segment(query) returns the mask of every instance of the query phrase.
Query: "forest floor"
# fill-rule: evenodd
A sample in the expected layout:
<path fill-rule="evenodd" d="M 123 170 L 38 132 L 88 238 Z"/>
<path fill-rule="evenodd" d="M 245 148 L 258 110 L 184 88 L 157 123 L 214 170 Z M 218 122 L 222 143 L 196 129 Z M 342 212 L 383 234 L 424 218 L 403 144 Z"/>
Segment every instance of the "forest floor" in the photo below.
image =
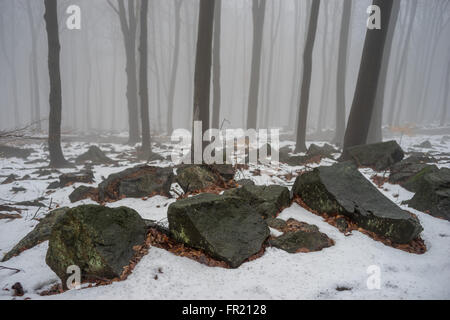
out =
<path fill-rule="evenodd" d="M 253 261 L 245 263 L 237 269 L 226 269 L 218 267 L 209 267 L 187 258 L 177 256 L 160 248 L 152 247 L 137 265 L 127 280 L 109 285 L 72 290 L 59 295 L 43 296 L 39 295 L 61 281 L 45 262 L 48 242 L 43 243 L 0 265 L 0 299 L 271 299 L 450 299 L 450 222 L 436 218 L 403 205 L 400 202 L 410 199 L 414 194 L 397 185 L 386 183 L 379 189 L 384 195 L 403 208 L 417 215 L 424 229 L 422 233 L 427 249 L 427 253 L 419 255 L 405 252 L 385 245 L 357 231 L 353 231 L 350 236 L 346 236 L 319 216 L 312 214 L 295 203 L 280 214 L 279 218 L 286 220 L 291 218 L 315 225 L 335 241 L 335 245 L 318 252 L 290 254 L 272 247 L 267 248 L 263 256 Z M 70 204 L 68 196 L 79 184 L 59 189 L 50 194 L 46 194 L 49 183 L 57 180 L 60 174 L 73 172 L 77 169 L 63 169 L 40 178 L 37 171 L 48 165 L 45 144 L 37 141 L 23 146 L 37 151 L 26 160 L 16 159 L 0 159 L 0 183 L 11 174 L 28 178 L 8 184 L 0 185 L 0 205 L 10 205 L 21 209 L 21 219 L 0 220 L 0 258 L 39 223 L 35 218 L 41 218 L 52 208 L 67 206 L 72 207 L 96 202 L 89 199 Z M 292 187 L 297 174 L 306 168 L 282 165 L 277 169 L 252 165 L 247 169 L 238 171 L 236 179 L 250 179 L 259 185 L 277 184 Z M 429 136 L 421 135 L 396 139 L 405 151 L 433 152 L 439 161 L 438 166 L 450 168 L 450 141 L 441 141 L 442 135 Z M 134 159 L 135 147 L 114 143 L 99 143 L 99 147 L 111 158 L 118 161 L 119 165 L 93 166 L 96 184 L 111 174 L 136 165 Z M 148 200 L 127 198 L 107 205 L 111 207 L 126 206 L 133 208 L 144 218 L 167 223 L 167 207 L 176 200 L 156 195 Z M 63 151 L 70 161 L 87 150 L 94 143 L 70 141 L 63 143 Z M 370 290 L 367 285 L 369 277 L 368 268 L 374 265 L 381 269 L 381 289 Z M 46 208 L 26 207 L 13 204 L 23 201 L 31 201 L 42 197 Z M 14 297 L 11 288 L 18 281 L 26 291 L 23 297 Z M 428 140 L 433 144 L 433 149 L 422 149 L 414 146 Z M 368 179 L 376 173 L 370 169 L 359 169 Z M 327 159 L 308 167 L 333 164 L 332 160 Z M 163 155 L 171 155 L 167 149 L 154 148 L 154 151 Z M 170 161 L 162 161 L 151 165 L 170 166 Z M 279 146 L 292 145 L 293 141 L 283 141 Z M 324 144 L 319 140 L 309 143 Z M 260 169 L 261 173 L 255 174 L 255 169 Z"/>

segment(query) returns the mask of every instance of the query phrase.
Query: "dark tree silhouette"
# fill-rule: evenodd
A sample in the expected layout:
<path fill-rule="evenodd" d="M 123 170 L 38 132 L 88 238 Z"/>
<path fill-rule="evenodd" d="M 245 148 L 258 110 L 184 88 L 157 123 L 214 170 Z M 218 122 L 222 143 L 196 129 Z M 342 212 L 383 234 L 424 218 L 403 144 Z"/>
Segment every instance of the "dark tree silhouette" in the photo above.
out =
<path fill-rule="evenodd" d="M 400 9 L 400 0 L 394 0 L 393 3 L 388 33 L 386 37 L 385 50 L 384 48 L 383 59 L 379 78 L 379 82 L 376 95 L 374 108 L 370 124 L 367 141 L 367 144 L 381 142 L 382 140 L 382 123 L 384 106 L 386 85 L 389 66 L 391 62 L 391 58 L 392 45 L 395 32 Z M 407 32 L 411 34 L 411 31 Z"/>
<path fill-rule="evenodd" d="M 345 132 L 346 112 L 346 104 L 345 97 L 346 87 L 347 65 L 348 56 L 347 58 L 349 35 L 349 31 L 351 14 L 352 4 L 351 0 L 344 0 L 343 7 L 343 13 L 341 23 L 339 45 L 339 49 L 337 71 L 336 98 L 336 130 L 333 142 L 337 145 L 342 146 Z"/>
<path fill-rule="evenodd" d="M 377 6 L 381 9 L 381 29 L 368 29 L 363 50 L 362 57 L 356 89 L 345 135 L 344 142 L 344 151 L 341 160 L 347 160 L 348 158 L 346 151 L 349 147 L 366 144 L 370 122 L 374 108 L 383 56 L 393 4 L 393 0 L 374 0 L 373 4 Z"/>
<path fill-rule="evenodd" d="M 126 59 L 127 89 L 126 93 L 128 105 L 129 140 L 129 143 L 135 143 L 139 141 L 138 101 L 137 76 L 136 49 L 137 27 L 137 9 L 136 11 L 137 2 L 132 0 L 128 0 L 128 9 L 125 8 L 125 0 L 117 0 L 118 8 L 109 0 L 108 0 L 108 3 L 118 15 L 124 40 Z"/>
<path fill-rule="evenodd" d="M 209 123 L 210 113 L 209 114 L 210 100 L 211 69 L 212 61 L 212 45 L 213 37 L 215 0 L 200 0 L 200 6 L 196 54 L 194 85 L 194 98 L 193 121 L 202 121 L 203 134 L 210 127 Z M 192 145 L 192 150 L 193 152 L 194 145 Z M 192 151 L 192 157 L 194 154 Z"/>
<path fill-rule="evenodd" d="M 45 0 L 45 18 L 48 42 L 48 66 L 50 81 L 50 88 L 49 103 L 50 107 L 49 124 L 49 132 L 48 141 L 50 157 L 50 167 L 62 167 L 67 166 L 68 163 L 64 157 L 61 146 L 61 125 L 62 103 L 61 85 L 60 62 L 60 47 L 58 23 L 57 12 L 57 0 Z"/>
<path fill-rule="evenodd" d="M 220 119 L 221 97 L 221 81 L 220 83 L 221 74 L 221 20 L 222 0 L 216 0 L 215 8 L 214 27 L 213 54 L 213 106 L 212 127 L 218 129 L 220 125 Z"/>
<path fill-rule="evenodd" d="M 258 105 L 260 81 L 261 64 L 263 33 L 265 16 L 266 0 L 253 0 L 253 44 L 252 55 L 251 76 L 249 94 L 247 118 L 247 128 L 251 128 L 255 129 L 257 127 L 258 113 Z"/>
<path fill-rule="evenodd" d="M 146 158 L 148 158 L 151 152 L 151 139 L 150 134 L 149 111 L 148 84 L 148 42 L 147 38 L 148 32 L 148 22 L 147 18 L 148 10 L 148 0 L 141 0 L 140 23 L 140 46 L 139 50 L 140 54 L 140 72 L 139 91 L 141 111 L 142 140 L 142 155 Z"/>
<path fill-rule="evenodd" d="M 173 130 L 173 117 L 174 103 L 176 83 L 178 67 L 179 62 L 180 44 L 181 19 L 181 8 L 183 3 L 182 0 L 175 0 L 175 43 L 173 56 L 172 63 L 172 70 L 169 88 L 168 99 L 167 127 L 168 134 L 170 135 Z"/>
<path fill-rule="evenodd" d="M 320 0 L 314 0 L 311 5 L 310 18 L 307 37 L 303 55 L 303 73 L 300 96 L 300 105 L 298 119 L 297 131 L 296 152 L 303 152 L 307 150 L 306 145 L 306 128 L 307 122 L 310 91 L 312 67 L 312 52 L 313 52 L 316 35 L 318 19 L 320 4 Z"/>

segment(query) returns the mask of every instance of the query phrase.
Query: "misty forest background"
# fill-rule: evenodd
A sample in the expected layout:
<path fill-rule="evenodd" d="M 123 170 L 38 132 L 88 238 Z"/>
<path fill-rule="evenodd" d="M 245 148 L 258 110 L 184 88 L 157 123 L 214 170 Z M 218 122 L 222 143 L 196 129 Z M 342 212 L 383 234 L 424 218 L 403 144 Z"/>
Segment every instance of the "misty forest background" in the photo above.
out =
<path fill-rule="evenodd" d="M 384 127 L 386 133 L 400 127 L 444 127 L 449 124 L 450 32 L 450 2 L 446 0 L 377 1 L 382 8 L 382 30 L 368 31 L 366 25 L 370 0 L 172 0 L 127 1 L 121 0 L 57 0 L 57 13 L 59 29 L 62 107 L 62 133 L 77 135 L 130 132 L 130 142 L 139 142 L 142 123 L 141 118 L 142 82 L 146 77 L 151 135 L 170 135 L 175 128 L 191 129 L 195 113 L 194 104 L 209 105 L 208 112 L 200 110 L 200 116 L 210 117 L 210 126 L 216 128 L 281 128 L 292 136 L 304 125 L 309 139 L 323 139 L 342 145 L 346 122 L 351 116 L 351 106 L 365 102 L 357 98 L 366 97 L 368 91 L 373 97 L 373 108 L 368 105 L 360 109 L 366 116 L 354 114 L 355 119 L 366 118 L 369 110 L 374 110 L 368 121 L 376 128 Z M 6 131 L 30 125 L 45 134 L 48 127 L 50 86 L 48 32 L 44 18 L 45 5 L 56 1 L 0 0 L 0 130 Z M 70 30 L 65 26 L 68 15 L 65 11 L 71 4 L 81 7 L 81 30 Z M 382 138 L 374 131 L 368 134 L 368 142 L 375 142 Z M 139 49 L 145 38 L 148 48 L 145 55 Z M 149 7 L 147 14 L 141 13 L 144 5 Z M 385 57 L 377 60 L 376 51 Z M 357 89 L 358 75 L 362 87 Z M 364 56 L 368 69 L 364 70 Z M 308 85 L 308 73 L 312 76 Z M 364 78 L 369 85 L 364 87 Z"/>

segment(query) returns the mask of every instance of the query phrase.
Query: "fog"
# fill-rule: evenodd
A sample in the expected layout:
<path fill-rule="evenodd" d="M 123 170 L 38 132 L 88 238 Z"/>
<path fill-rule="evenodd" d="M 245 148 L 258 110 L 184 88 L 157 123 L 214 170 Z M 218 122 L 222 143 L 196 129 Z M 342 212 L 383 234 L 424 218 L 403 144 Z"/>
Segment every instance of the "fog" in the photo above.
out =
<path fill-rule="evenodd" d="M 106 0 L 62 0 L 58 2 L 61 51 L 62 112 L 62 133 L 113 132 L 124 132 L 128 131 L 126 88 L 127 84 L 125 48 L 118 15 Z M 383 126 L 422 126 L 446 124 L 450 121 L 450 112 L 445 113 L 442 109 L 449 109 L 448 88 L 445 84 L 450 58 L 450 7 L 447 0 L 418 0 L 414 17 L 411 10 L 415 1 L 401 1 L 399 17 L 395 29 L 386 83 Z M 0 111 L 0 131 L 21 127 L 42 119 L 42 129 L 46 131 L 49 109 L 49 78 L 47 60 L 47 36 L 45 29 L 43 1 L 21 0 L 0 0 Z M 296 125 L 302 68 L 302 55 L 309 16 L 309 0 L 268 0 L 264 25 L 258 113 L 258 126 L 262 128 L 281 128 L 292 131 Z M 252 49 L 252 2 L 248 0 L 222 0 L 221 57 L 221 109 L 220 120 L 224 127 L 245 128 L 249 90 Z M 322 0 L 313 54 L 310 104 L 307 124 L 309 133 L 325 130 L 334 130 L 336 121 L 336 79 L 340 24 L 344 1 Z M 167 116 L 170 81 L 175 44 L 175 0 L 151 0 L 149 4 L 148 20 L 150 125 L 152 133 L 167 133 Z M 199 1 L 183 0 L 181 6 L 181 21 L 178 66 L 174 96 L 173 128 L 191 128 Z M 369 0 L 354 0 L 352 4 L 350 28 L 346 88 L 346 103 L 347 115 L 350 110 L 355 89 L 367 27 Z M 65 12 L 71 4 L 81 7 L 81 30 L 68 30 L 66 22 L 70 15 Z M 33 89 L 35 84 L 32 62 L 35 55 L 37 63 L 38 92 Z M 410 32 L 410 41 L 405 53 L 405 43 Z M 33 35 L 36 40 L 36 51 L 33 55 Z M 31 9 L 32 22 L 27 9 Z"/>

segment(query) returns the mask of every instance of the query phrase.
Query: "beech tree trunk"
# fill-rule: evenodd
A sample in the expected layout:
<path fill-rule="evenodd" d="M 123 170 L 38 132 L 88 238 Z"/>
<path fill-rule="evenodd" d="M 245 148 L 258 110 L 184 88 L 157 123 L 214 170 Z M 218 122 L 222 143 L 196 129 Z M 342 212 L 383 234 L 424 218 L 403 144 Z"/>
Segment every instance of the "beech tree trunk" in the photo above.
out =
<path fill-rule="evenodd" d="M 348 156 L 346 150 L 350 147 L 358 145 L 362 145 L 366 143 L 372 114 L 375 106 L 375 100 L 379 83 L 380 72 L 382 63 L 384 50 L 389 27 L 390 18 L 393 5 L 393 0 L 374 0 L 373 4 L 381 8 L 381 30 L 375 29 L 371 30 L 367 30 L 366 36 L 355 94 L 344 139 L 344 151 L 341 160 L 347 160 Z"/>
<path fill-rule="evenodd" d="M 148 10 L 148 0 L 141 0 L 140 19 L 140 46 L 139 50 L 140 54 L 140 79 L 139 83 L 140 87 L 139 92 L 140 97 L 141 115 L 142 137 L 142 153 L 147 159 L 151 152 L 150 122 L 149 121 L 149 109 L 148 86 L 148 42 L 147 38 L 148 32 L 148 22 L 147 18 Z"/>
<path fill-rule="evenodd" d="M 265 16 L 266 0 L 253 0 L 253 42 L 252 57 L 251 76 L 249 94 L 247 117 L 247 129 L 256 129 L 258 117 L 258 108 L 259 92 L 260 82 L 261 64 L 263 33 Z"/>
<path fill-rule="evenodd" d="M 64 157 L 61 146 L 61 125 L 62 103 L 61 85 L 60 64 L 60 47 L 58 23 L 57 12 L 57 0 L 45 0 L 45 18 L 48 42 L 48 66 L 50 81 L 50 89 L 49 102 L 50 106 L 49 125 L 49 132 L 48 141 L 50 157 L 50 167 L 62 167 L 67 165 L 67 162 Z"/>
<path fill-rule="evenodd" d="M 221 16 L 222 4 L 222 0 L 216 0 L 215 8 L 214 27 L 213 54 L 213 106 L 212 127 L 216 129 L 220 129 L 220 122 L 221 100 L 221 80 L 220 82 L 221 74 Z"/>
<path fill-rule="evenodd" d="M 304 152 L 307 150 L 306 145 L 306 132 L 309 101 L 311 80 L 312 66 L 312 54 L 314 47 L 317 29 L 318 19 L 320 4 L 320 0 L 314 0 L 311 5 L 310 18 L 307 37 L 303 55 L 303 74 L 300 92 L 300 102 L 298 119 L 297 130 L 296 152 Z"/>
<path fill-rule="evenodd" d="M 200 6 L 197 41 L 195 66 L 194 89 L 194 98 L 193 121 L 201 121 L 203 133 L 208 130 L 210 126 L 209 123 L 210 115 L 209 111 L 210 105 L 210 89 L 211 83 L 212 49 L 214 21 L 215 0 L 200 0 Z M 192 151 L 194 151 L 194 144 L 192 144 Z M 191 152 L 192 157 L 195 152 Z"/>

